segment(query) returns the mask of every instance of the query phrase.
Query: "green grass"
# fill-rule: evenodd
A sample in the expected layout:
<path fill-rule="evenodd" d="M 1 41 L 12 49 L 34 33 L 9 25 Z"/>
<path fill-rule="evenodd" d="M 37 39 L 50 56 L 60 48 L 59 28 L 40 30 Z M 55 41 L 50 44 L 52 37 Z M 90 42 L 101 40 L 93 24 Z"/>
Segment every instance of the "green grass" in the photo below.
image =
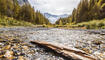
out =
<path fill-rule="evenodd" d="M 88 29 L 105 29 L 105 19 L 101 20 L 93 20 L 88 22 L 84 22 L 76 24 L 76 26 L 81 27 L 86 27 Z"/>
<path fill-rule="evenodd" d="M 34 26 L 34 24 L 28 22 L 17 20 L 12 18 L 6 17 L 2 17 L 4 18 L 0 18 L 0 27 L 5 26 L 10 26 L 8 27 L 13 26 Z"/>

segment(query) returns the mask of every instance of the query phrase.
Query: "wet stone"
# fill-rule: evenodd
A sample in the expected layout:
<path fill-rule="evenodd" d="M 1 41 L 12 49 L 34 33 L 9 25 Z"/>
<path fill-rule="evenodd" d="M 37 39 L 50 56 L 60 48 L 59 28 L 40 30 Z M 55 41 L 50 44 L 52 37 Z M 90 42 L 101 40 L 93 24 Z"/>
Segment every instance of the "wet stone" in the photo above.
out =
<path fill-rule="evenodd" d="M 35 53 L 33 50 L 31 50 L 29 46 L 31 46 L 18 39 L 10 38 L 10 36 L 8 40 L 6 40 L 2 39 L 0 42 L 1 42 L 0 47 L 0 59 L 4 59 L 5 58 L 7 60 L 12 60 L 10 59 L 17 60 L 25 60 L 25 58 L 27 58 L 26 55 L 30 55 L 30 56 Z M 27 60 L 28 59 L 26 59 L 26 60 Z"/>
<path fill-rule="evenodd" d="M 97 40 L 94 41 L 93 42 L 92 40 L 93 44 L 98 45 L 100 45 L 104 42 Z"/>
<path fill-rule="evenodd" d="M 8 49 L 4 55 L 5 58 L 9 59 L 13 59 L 14 58 L 13 55 L 13 51 L 10 51 Z"/>
<path fill-rule="evenodd" d="M 58 56 L 54 53 L 49 52 L 41 48 L 36 46 L 37 45 L 33 45 L 29 43 L 31 41 L 38 40 L 50 42 L 54 44 L 60 45 L 58 44 L 60 44 L 64 45 L 68 47 L 71 47 L 79 49 L 84 51 L 91 55 L 95 55 L 94 56 L 104 60 L 105 56 L 104 51 L 105 53 L 105 35 L 101 35 L 96 32 L 98 34 L 95 34 L 91 33 L 91 35 L 88 31 L 90 30 L 73 30 L 61 29 L 53 28 L 49 29 L 48 27 L 48 29 L 42 28 L 32 28 L 21 27 L 17 28 L 1 28 L 0 31 L 0 60 L 9 60 L 5 57 L 4 59 L 4 55 L 5 55 L 7 50 L 11 51 L 13 52 L 12 56 L 15 57 L 12 59 L 16 60 L 20 59 L 33 60 L 67 60 L 63 58 Z M 95 30 L 91 31 L 94 32 L 94 31 Z M 1 53 L 2 52 L 4 53 Z"/>

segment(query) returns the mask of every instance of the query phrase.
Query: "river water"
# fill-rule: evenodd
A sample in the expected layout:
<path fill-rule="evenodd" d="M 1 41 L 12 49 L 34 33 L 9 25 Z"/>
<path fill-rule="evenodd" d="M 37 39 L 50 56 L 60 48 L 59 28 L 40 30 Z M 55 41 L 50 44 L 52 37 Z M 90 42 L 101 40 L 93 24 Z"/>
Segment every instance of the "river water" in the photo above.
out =
<path fill-rule="evenodd" d="M 46 41 L 50 43 L 52 43 L 56 45 L 60 45 L 65 46 L 72 48 L 74 48 L 82 50 L 89 54 L 94 56 L 102 60 L 104 60 L 105 58 L 105 34 L 104 36 L 105 30 L 80 30 L 66 29 L 50 28 L 40 28 L 24 27 L 19 27 L 15 28 L 0 28 L 0 34 L 3 38 L 3 35 L 8 35 L 8 37 L 14 36 L 12 37 L 17 37 L 21 40 L 28 44 L 30 44 L 35 47 L 30 49 L 32 49 L 36 51 L 33 57 L 34 57 L 36 58 L 32 58 L 32 55 L 27 56 L 29 57 L 29 60 L 34 60 L 32 59 L 41 60 L 66 60 L 66 59 L 58 55 L 55 55 L 53 52 L 53 54 L 49 52 L 47 52 L 42 48 L 37 47 L 37 46 L 31 44 L 30 42 L 31 41 L 39 40 L 42 41 Z M 97 43 L 99 44 L 96 44 Z"/>

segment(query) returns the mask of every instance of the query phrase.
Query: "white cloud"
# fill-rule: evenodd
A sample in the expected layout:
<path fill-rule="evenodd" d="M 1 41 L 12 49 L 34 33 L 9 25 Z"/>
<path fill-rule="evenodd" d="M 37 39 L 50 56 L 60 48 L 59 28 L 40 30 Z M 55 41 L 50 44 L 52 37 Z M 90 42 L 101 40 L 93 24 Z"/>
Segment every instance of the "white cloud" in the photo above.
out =
<path fill-rule="evenodd" d="M 72 10 L 76 7 L 77 7 L 77 6 L 80 1 L 81 0 L 29 0 L 29 2 L 30 2 L 32 6 L 34 6 L 36 10 L 39 10 L 44 13 L 46 12 L 57 15 L 64 14 L 71 14 Z"/>

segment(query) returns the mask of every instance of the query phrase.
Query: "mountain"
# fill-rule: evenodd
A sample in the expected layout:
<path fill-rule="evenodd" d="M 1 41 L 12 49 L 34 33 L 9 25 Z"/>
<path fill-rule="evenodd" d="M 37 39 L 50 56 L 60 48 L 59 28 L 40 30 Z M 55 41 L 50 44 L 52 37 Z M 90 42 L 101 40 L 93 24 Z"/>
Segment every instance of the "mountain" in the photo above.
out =
<path fill-rule="evenodd" d="M 64 18 L 68 16 L 67 14 L 59 15 L 55 15 L 48 13 L 44 13 L 44 16 L 49 19 L 49 21 L 53 24 L 60 18 Z"/>
<path fill-rule="evenodd" d="M 59 18 L 63 18 L 69 16 L 67 14 L 59 15 L 55 15 L 48 13 L 43 13 L 43 14 L 47 19 L 48 17 L 48 19 L 53 25 Z M 20 6 L 24 5 L 25 4 L 32 4 L 28 1 L 30 0 L 17 0 Z"/>
<path fill-rule="evenodd" d="M 20 6 L 21 4 L 21 6 L 25 4 L 29 4 L 29 1 L 27 0 L 17 0 L 19 4 Z"/>

